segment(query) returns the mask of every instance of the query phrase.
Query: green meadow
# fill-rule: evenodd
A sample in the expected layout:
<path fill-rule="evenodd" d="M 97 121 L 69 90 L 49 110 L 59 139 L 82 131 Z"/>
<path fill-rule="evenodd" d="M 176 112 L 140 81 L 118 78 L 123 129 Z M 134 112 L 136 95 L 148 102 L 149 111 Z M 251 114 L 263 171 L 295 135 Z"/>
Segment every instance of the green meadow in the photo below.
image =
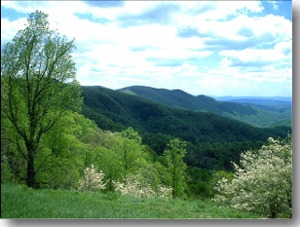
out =
<path fill-rule="evenodd" d="M 64 190 L 43 189 L 35 190 L 22 185 L 1 184 L 1 214 L 2 218 L 84 218 L 89 219 L 93 218 L 98 219 L 173 219 L 199 219 L 222 218 L 248 219 L 259 218 L 259 215 L 251 213 L 244 213 L 236 211 L 223 207 L 219 207 L 208 202 L 197 200 L 166 199 L 160 198 L 133 198 L 120 195 L 116 193 L 84 192 Z"/>

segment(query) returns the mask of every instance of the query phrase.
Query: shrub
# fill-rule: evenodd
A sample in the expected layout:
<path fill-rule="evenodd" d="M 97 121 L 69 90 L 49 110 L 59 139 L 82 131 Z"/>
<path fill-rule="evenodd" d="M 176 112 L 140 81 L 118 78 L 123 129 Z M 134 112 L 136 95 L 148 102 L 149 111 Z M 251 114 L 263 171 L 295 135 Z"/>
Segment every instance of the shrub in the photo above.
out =
<path fill-rule="evenodd" d="M 161 185 L 159 185 L 156 189 L 152 189 L 150 184 L 143 182 L 140 180 L 138 175 L 136 176 L 129 176 L 126 180 L 125 182 L 113 181 L 113 184 L 115 188 L 115 191 L 119 192 L 123 195 L 125 195 L 133 197 L 143 198 L 156 197 L 167 198 L 171 197 L 172 189 L 172 188 Z"/>
<path fill-rule="evenodd" d="M 270 218 L 283 217 L 291 217 L 292 199 L 292 147 L 291 139 L 284 141 L 279 141 L 272 138 L 268 139 L 269 145 L 262 146 L 259 151 L 248 151 L 242 154 L 241 157 L 240 166 L 234 163 L 235 174 L 231 182 L 225 178 L 221 179 L 217 184 L 215 188 L 217 192 L 214 200 L 219 203 L 226 204 L 236 209 L 240 210 L 256 212 L 260 213 L 262 216 Z"/>
<path fill-rule="evenodd" d="M 98 173 L 92 164 L 90 168 L 88 167 L 84 170 L 84 174 L 83 179 L 79 181 L 79 190 L 90 191 L 102 190 L 106 188 L 106 182 L 103 182 L 104 174 L 100 169 L 100 173 L 99 171 Z"/>

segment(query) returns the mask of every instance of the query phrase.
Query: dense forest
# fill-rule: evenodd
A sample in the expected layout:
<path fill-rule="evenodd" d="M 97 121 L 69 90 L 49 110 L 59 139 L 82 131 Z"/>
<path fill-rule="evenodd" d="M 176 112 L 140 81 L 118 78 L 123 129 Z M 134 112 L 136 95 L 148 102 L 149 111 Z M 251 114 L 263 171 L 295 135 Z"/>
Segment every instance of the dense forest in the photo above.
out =
<path fill-rule="evenodd" d="M 279 98 L 269 98 L 261 97 L 255 98 L 251 97 L 247 98 L 230 97 L 224 98 L 221 97 L 217 100 L 211 97 L 203 95 L 194 96 L 181 90 L 177 90 L 157 89 L 149 87 L 139 86 L 133 86 L 121 89 L 119 91 L 145 98 L 145 99 L 166 105 L 170 107 L 174 107 L 183 109 L 192 110 L 199 112 L 208 112 L 229 118 L 241 121 L 256 127 L 270 127 L 276 125 L 287 126 L 291 126 L 291 100 L 287 99 L 283 100 Z"/>

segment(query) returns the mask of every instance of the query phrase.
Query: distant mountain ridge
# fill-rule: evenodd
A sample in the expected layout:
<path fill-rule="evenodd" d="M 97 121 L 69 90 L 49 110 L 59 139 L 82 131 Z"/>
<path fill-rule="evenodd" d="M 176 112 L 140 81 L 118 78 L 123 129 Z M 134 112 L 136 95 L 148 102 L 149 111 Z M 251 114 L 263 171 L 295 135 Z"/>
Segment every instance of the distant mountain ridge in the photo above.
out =
<path fill-rule="evenodd" d="M 254 102 L 258 101 L 259 102 L 265 100 L 272 100 L 286 102 L 291 103 L 292 101 L 292 97 L 284 96 L 265 96 L 213 96 L 216 100 L 225 101 L 232 101 L 230 102 L 243 101 Z"/>
<path fill-rule="evenodd" d="M 275 101 L 271 99 L 266 100 L 262 99 L 253 100 L 249 99 L 234 99 L 232 96 L 232 101 L 225 101 L 217 100 L 211 97 L 203 95 L 194 96 L 181 90 L 175 90 L 159 89 L 142 86 L 133 86 L 120 89 L 118 91 L 129 94 L 138 96 L 167 106 L 196 111 L 214 113 L 226 117 L 244 122 L 256 127 L 266 127 L 282 125 L 291 126 L 291 107 L 289 102 L 279 100 Z"/>
<path fill-rule="evenodd" d="M 284 109 L 290 109 L 291 111 L 292 103 L 292 98 L 290 97 L 230 97 L 221 97 L 216 99 L 229 102 L 240 103 L 249 104 L 265 110 L 277 111 L 281 111 Z"/>

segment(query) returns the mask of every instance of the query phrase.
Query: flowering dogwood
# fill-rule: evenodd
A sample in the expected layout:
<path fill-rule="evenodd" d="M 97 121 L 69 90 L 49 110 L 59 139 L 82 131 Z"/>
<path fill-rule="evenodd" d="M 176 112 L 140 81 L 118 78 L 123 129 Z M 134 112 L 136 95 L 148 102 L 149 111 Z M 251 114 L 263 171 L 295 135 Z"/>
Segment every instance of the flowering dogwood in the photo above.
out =
<path fill-rule="evenodd" d="M 248 151 L 242 154 L 241 155 L 240 166 L 233 162 L 235 173 L 234 177 L 231 182 L 225 178 L 221 179 L 217 184 L 215 188 L 217 192 L 214 198 L 215 201 L 219 203 L 226 204 L 236 209 L 248 211 L 259 212 L 265 217 L 275 218 L 280 214 L 285 217 L 291 217 L 292 199 L 292 145 L 291 140 L 287 141 L 281 141 L 270 138 L 268 139 L 269 145 L 262 146 L 260 150 L 256 151 Z"/>
<path fill-rule="evenodd" d="M 87 191 L 91 191 L 102 190 L 106 188 L 106 182 L 103 182 L 104 174 L 100 169 L 100 173 L 99 171 L 98 173 L 92 164 L 91 167 L 89 167 L 85 168 L 84 172 L 84 176 L 82 180 L 80 180 L 79 185 L 80 185 L 79 188 L 81 190 Z"/>
<path fill-rule="evenodd" d="M 162 185 L 159 186 L 156 190 L 152 189 L 151 185 L 147 183 L 142 182 L 139 178 L 138 176 L 129 176 L 124 183 L 122 182 L 117 181 L 113 181 L 113 184 L 115 188 L 115 191 L 119 192 L 123 195 L 131 196 L 134 197 L 143 198 L 156 197 L 167 198 L 171 197 L 172 189 L 171 187 L 167 187 Z"/>

